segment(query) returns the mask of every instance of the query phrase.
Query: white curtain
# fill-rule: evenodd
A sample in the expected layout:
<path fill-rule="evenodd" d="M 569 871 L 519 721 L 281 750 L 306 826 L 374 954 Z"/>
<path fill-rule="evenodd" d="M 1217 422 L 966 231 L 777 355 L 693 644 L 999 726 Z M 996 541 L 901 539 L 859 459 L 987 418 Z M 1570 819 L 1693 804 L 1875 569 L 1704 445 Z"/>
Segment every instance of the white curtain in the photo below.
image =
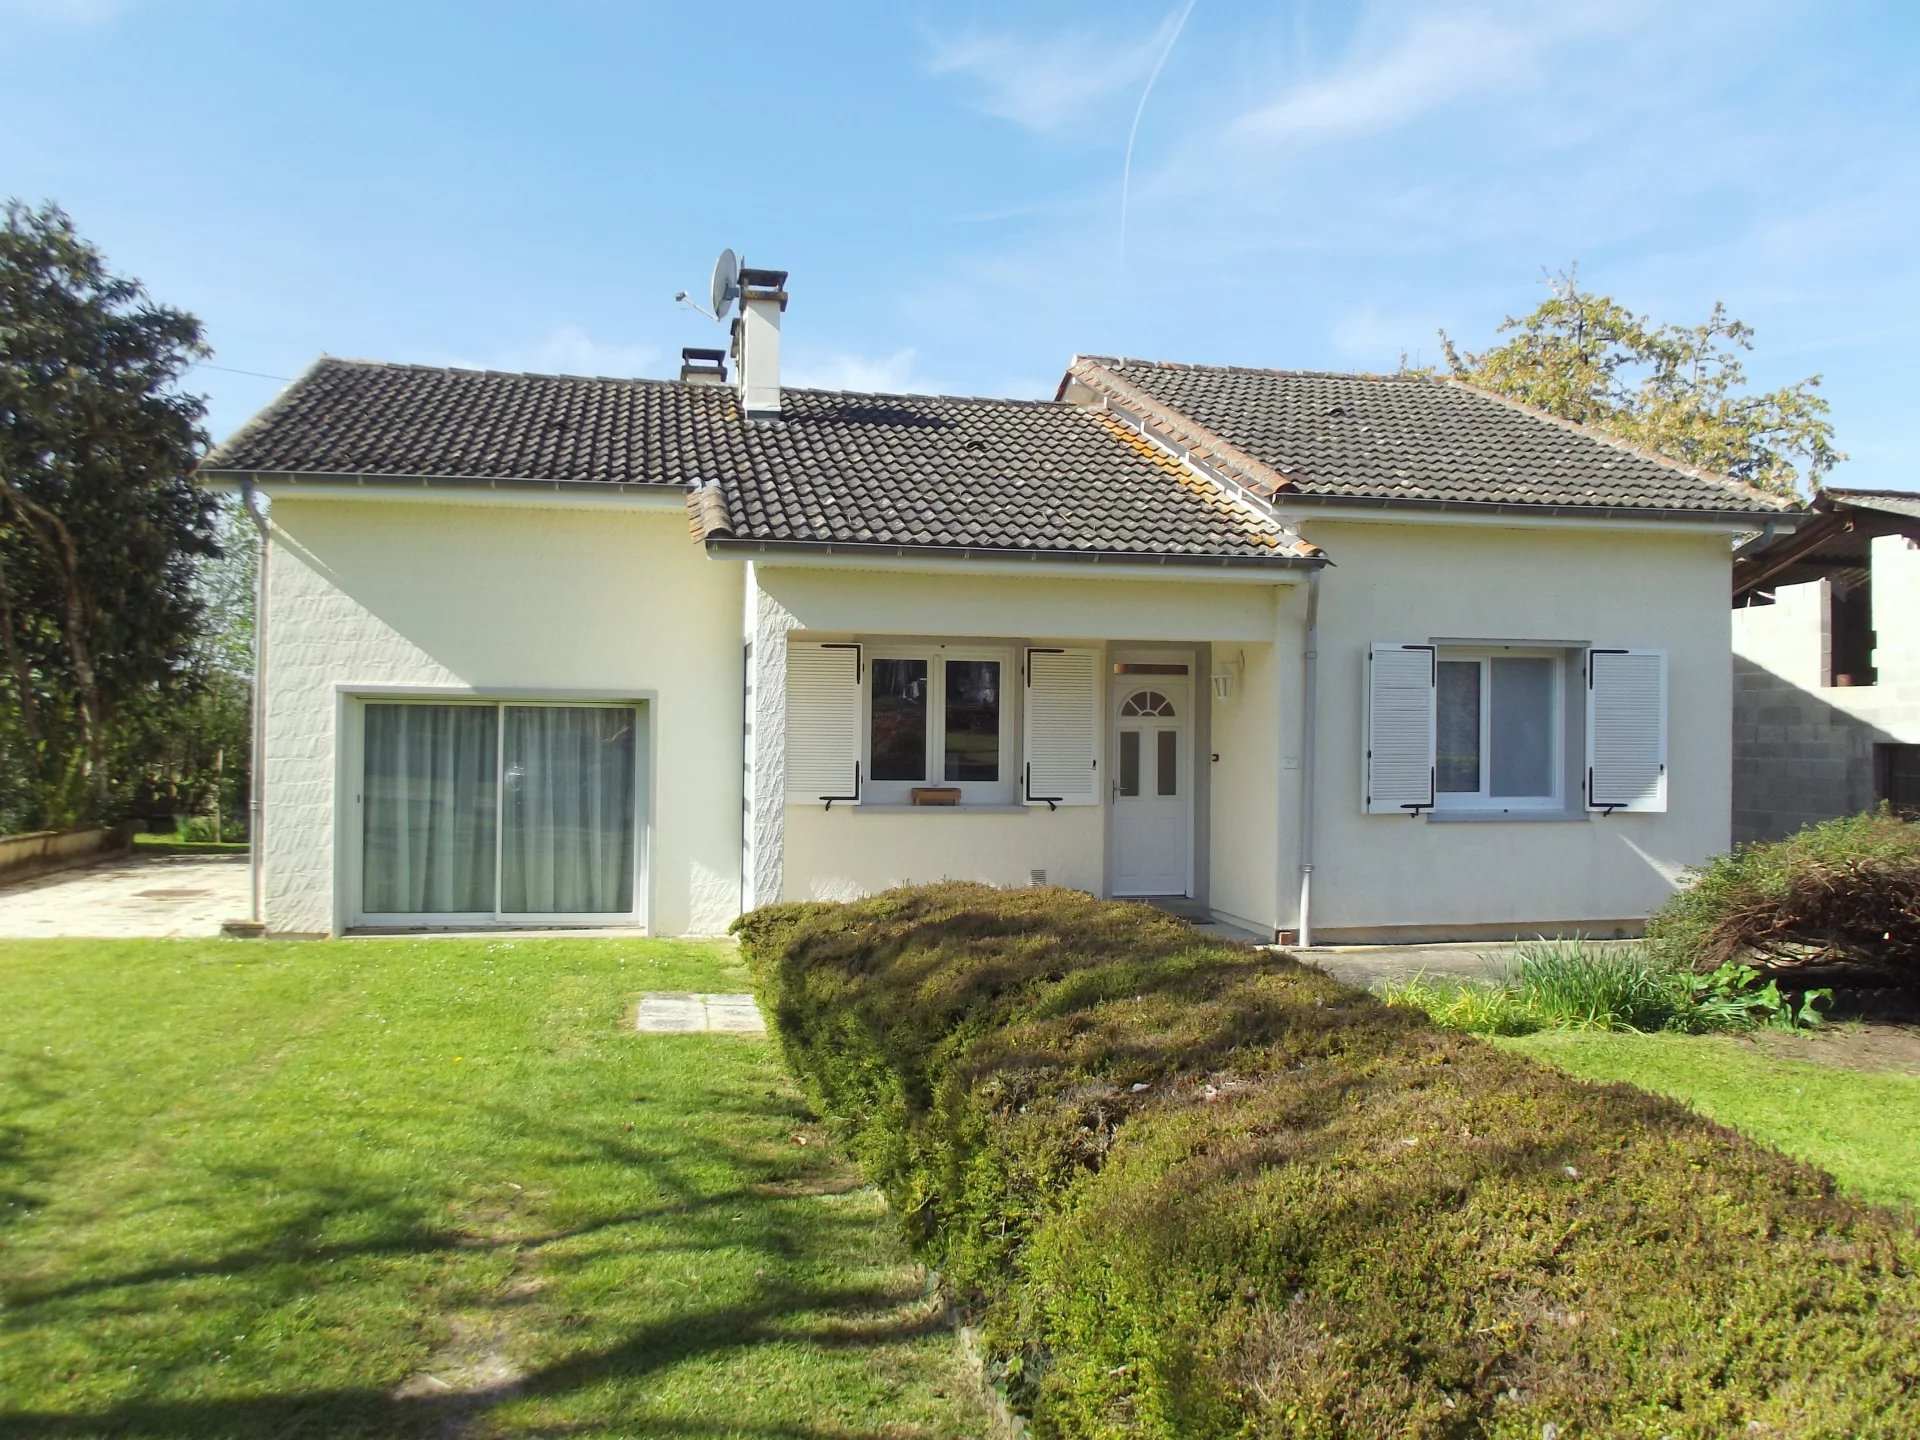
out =
<path fill-rule="evenodd" d="M 533 706 L 506 707 L 501 911 L 520 913 L 624 913 L 634 908 L 636 712 L 630 708 Z"/>
<path fill-rule="evenodd" d="M 496 711 L 492 706 L 456 705 L 368 704 L 365 719 L 363 909 L 370 914 L 463 914 L 494 910 L 496 799 Z"/>

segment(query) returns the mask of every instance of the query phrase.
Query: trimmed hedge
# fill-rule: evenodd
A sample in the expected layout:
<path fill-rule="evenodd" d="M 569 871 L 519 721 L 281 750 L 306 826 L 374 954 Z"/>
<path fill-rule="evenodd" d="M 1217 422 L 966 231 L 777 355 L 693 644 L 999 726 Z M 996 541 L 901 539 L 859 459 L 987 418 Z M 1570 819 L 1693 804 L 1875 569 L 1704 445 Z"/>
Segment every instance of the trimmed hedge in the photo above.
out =
<path fill-rule="evenodd" d="M 815 1106 L 841 1123 L 854 1151 L 958 1300 L 978 1319 L 999 1376 L 1042 1436 L 1524 1437 L 1910 1437 L 1920 1433 L 1920 1239 L 1909 1220 L 1837 1199 L 1826 1176 L 1629 1086 L 1591 1086 L 1430 1024 L 1289 959 L 1211 940 L 1159 912 L 1059 890 L 946 885 L 891 892 L 849 905 L 784 905 L 753 912 L 738 927 L 764 1009 Z"/>
<path fill-rule="evenodd" d="M 1775 969 L 1839 964 L 1920 991 L 1920 826 L 1883 810 L 1813 824 L 1780 841 L 1744 845 L 1695 872 L 1691 883 L 1648 920 L 1649 942 L 1675 963 L 1707 972 L 1729 962 L 1747 961 Z"/>

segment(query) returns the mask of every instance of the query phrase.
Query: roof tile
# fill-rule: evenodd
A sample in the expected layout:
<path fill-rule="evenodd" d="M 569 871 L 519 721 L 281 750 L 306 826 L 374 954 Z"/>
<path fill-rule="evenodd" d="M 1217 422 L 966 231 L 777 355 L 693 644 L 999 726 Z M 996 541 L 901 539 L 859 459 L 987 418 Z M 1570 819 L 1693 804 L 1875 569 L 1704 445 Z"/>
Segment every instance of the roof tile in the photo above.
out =
<path fill-rule="evenodd" d="M 991 548 L 1021 551 L 1280 559 L 1317 553 L 1278 524 L 1215 489 L 1099 411 L 1065 403 L 785 390 L 779 418 L 747 421 L 732 387 L 649 380 L 498 373 L 325 358 L 202 463 L 203 471 L 462 479 L 509 479 L 720 488 L 689 515 L 703 533 L 761 540 Z"/>
<path fill-rule="evenodd" d="M 1069 375 L 1122 403 L 1136 406 L 1251 482 L 1279 497 L 1510 504 L 1742 513 L 1787 508 L 1785 502 L 1724 476 L 1709 474 L 1462 383 L 1413 375 L 1360 375 L 1193 365 L 1087 356 L 1076 359 Z"/>

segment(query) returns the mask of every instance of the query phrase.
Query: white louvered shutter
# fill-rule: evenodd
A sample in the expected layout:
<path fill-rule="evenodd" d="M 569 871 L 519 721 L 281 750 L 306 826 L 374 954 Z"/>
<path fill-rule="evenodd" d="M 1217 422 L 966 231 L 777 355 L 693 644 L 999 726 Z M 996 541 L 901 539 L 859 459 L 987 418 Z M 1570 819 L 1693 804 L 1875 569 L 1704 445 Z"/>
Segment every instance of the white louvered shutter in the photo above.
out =
<path fill-rule="evenodd" d="M 1587 726 L 1587 810 L 1592 811 L 1664 812 L 1667 808 L 1667 654 L 1658 650 L 1594 648 L 1588 655 Z"/>
<path fill-rule="evenodd" d="M 1436 659 L 1434 646 L 1373 642 L 1369 652 L 1365 764 L 1363 769 L 1365 810 L 1373 814 L 1416 814 L 1433 806 L 1436 759 Z"/>
<path fill-rule="evenodd" d="M 1097 763 L 1100 716 L 1098 655 L 1093 650 L 1030 648 L 1025 653 L 1024 760 L 1023 800 L 1027 805 L 1089 805 L 1098 803 Z"/>
<path fill-rule="evenodd" d="M 862 651 L 858 644 L 792 643 L 788 649 L 785 746 L 785 787 L 789 803 L 859 803 L 861 787 L 861 713 Z"/>

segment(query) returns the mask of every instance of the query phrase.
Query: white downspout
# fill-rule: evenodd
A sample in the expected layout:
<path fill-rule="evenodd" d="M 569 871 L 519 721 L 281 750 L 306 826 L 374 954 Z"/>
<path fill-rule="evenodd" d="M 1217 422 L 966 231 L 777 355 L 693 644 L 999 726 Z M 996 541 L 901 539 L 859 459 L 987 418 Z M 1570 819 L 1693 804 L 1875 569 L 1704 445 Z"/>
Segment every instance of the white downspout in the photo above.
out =
<path fill-rule="evenodd" d="M 242 502 L 259 535 L 260 547 L 257 565 L 254 624 L 254 670 L 251 712 L 251 744 L 248 840 L 249 844 L 250 923 L 257 926 L 263 924 L 264 741 L 268 577 L 270 548 L 268 523 L 255 504 L 256 491 L 250 476 L 242 480 Z"/>
<path fill-rule="evenodd" d="M 1315 782 L 1316 769 L 1315 746 L 1317 723 L 1317 631 L 1321 570 L 1317 568 L 1309 575 L 1304 656 L 1302 766 L 1300 831 L 1300 886 L 1298 908 L 1298 944 L 1302 949 L 1312 946 L 1311 898 L 1314 863 Z"/>

